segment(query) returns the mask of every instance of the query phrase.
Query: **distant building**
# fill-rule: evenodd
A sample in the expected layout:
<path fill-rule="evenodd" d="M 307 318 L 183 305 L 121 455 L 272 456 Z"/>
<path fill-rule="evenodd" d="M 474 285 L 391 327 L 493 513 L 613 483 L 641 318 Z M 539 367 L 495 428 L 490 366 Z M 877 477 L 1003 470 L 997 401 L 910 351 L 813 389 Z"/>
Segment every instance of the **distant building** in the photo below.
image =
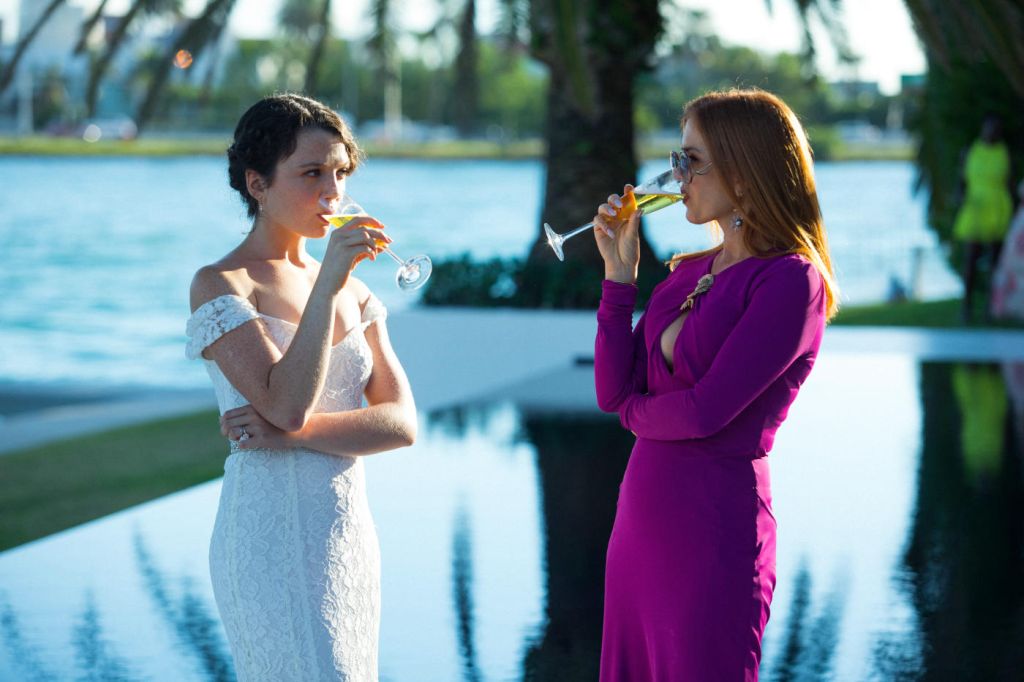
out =
<path fill-rule="evenodd" d="M 853 101 L 867 99 L 874 99 L 881 96 L 879 85 L 876 81 L 844 80 L 830 83 L 830 87 L 835 96 L 842 101 Z"/>
<path fill-rule="evenodd" d="M 34 73 L 40 73 L 53 66 L 64 72 L 69 63 L 84 20 L 84 11 L 81 7 L 65 3 L 59 6 L 44 25 L 22 57 L 19 69 L 28 69 Z M 21 0 L 19 10 L 19 40 L 33 27 L 49 4 L 35 0 Z"/>
<path fill-rule="evenodd" d="M 917 93 L 924 90 L 926 83 L 926 74 L 903 74 L 900 76 L 901 90 L 901 94 Z"/>

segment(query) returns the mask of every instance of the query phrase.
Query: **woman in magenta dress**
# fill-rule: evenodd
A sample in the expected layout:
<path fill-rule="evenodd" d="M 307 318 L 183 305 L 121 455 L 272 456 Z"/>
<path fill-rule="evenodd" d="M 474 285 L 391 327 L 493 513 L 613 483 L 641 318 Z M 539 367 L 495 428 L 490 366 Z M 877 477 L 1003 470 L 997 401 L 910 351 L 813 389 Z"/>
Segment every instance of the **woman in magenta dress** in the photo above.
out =
<path fill-rule="evenodd" d="M 595 372 L 598 403 L 603 410 L 618 413 L 623 426 L 638 436 L 621 487 L 607 558 L 601 681 L 709 681 L 757 680 L 763 634 L 775 583 L 775 520 L 772 514 L 767 456 L 777 430 L 814 362 L 826 322 L 836 312 L 838 296 L 816 193 L 810 148 L 797 118 L 781 100 L 761 90 L 710 93 L 687 104 L 682 117 L 682 151 L 673 154 L 673 166 L 684 190 L 687 221 L 697 224 L 717 222 L 725 239 L 710 251 L 673 257 L 669 276 L 657 286 L 635 330 L 632 326 L 638 265 L 638 216 L 623 221 L 614 216 L 623 201 L 615 194 L 597 210 L 595 236 L 606 266 L 596 342 Z"/>

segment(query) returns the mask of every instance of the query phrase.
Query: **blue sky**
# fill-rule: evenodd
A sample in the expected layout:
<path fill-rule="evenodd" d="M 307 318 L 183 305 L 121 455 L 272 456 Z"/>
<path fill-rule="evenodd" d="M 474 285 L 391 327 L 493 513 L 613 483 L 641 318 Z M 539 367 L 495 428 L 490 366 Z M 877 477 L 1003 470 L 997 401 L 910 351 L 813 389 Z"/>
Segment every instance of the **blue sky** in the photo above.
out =
<path fill-rule="evenodd" d="M 901 73 L 923 73 L 925 61 L 902 0 L 844 0 L 844 18 L 853 48 L 863 59 L 855 74 L 862 79 L 878 81 L 885 93 L 897 92 Z M 800 38 L 798 23 L 791 0 L 773 0 L 774 13 L 769 16 L 764 0 L 677 0 L 682 7 L 704 9 L 709 12 L 712 24 L 723 40 L 768 52 L 798 49 Z M 274 31 L 276 10 L 280 0 L 238 0 L 232 19 L 232 31 L 245 37 L 266 35 Z M 368 0 L 344 0 L 336 3 L 335 24 L 342 35 L 353 36 L 366 34 Z M 437 3 L 430 0 L 400 0 L 402 26 L 410 29 L 423 28 L 431 23 Z M 854 75 L 840 70 L 823 34 L 819 40 L 821 55 L 819 67 L 831 79 Z M 0 0 L 0 17 L 4 22 L 5 39 L 12 40 L 19 0 Z M 478 0 L 478 27 L 485 31 L 493 24 L 496 0 Z M 123 12 L 130 0 L 109 0 L 108 7 L 110 12 Z M 90 9 L 95 7 L 99 0 L 68 0 L 73 4 Z M 205 4 L 205 0 L 186 0 L 186 7 L 193 12 Z"/>

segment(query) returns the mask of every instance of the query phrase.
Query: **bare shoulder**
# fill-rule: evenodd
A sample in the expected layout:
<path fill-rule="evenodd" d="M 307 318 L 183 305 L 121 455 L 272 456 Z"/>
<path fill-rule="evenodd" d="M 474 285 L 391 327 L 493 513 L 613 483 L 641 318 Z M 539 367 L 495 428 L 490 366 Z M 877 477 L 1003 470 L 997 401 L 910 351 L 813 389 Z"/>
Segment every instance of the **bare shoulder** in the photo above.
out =
<path fill-rule="evenodd" d="M 350 276 L 346 286 L 351 287 L 351 292 L 355 297 L 361 310 L 364 309 L 372 294 L 372 292 L 366 284 L 354 276 Z"/>
<path fill-rule="evenodd" d="M 229 257 L 214 263 L 201 267 L 195 274 L 192 280 L 190 290 L 190 307 L 193 312 L 205 303 L 222 295 L 234 295 L 249 299 L 254 289 L 255 285 L 245 268 L 234 262 Z"/>

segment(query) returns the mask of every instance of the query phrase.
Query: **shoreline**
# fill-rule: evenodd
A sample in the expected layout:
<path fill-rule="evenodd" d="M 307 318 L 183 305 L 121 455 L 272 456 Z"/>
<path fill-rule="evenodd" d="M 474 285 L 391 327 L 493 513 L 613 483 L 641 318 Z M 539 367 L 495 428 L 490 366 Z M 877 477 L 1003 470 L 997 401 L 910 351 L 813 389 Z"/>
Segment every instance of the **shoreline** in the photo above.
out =
<path fill-rule="evenodd" d="M 230 133 L 174 137 L 166 136 L 143 137 L 133 140 L 104 140 L 88 142 L 78 138 L 36 135 L 28 136 L 0 135 L 0 156 L 50 157 L 55 156 L 84 157 L 140 157 L 223 156 L 230 141 Z M 369 157 L 450 160 L 542 160 L 544 155 L 544 141 L 538 138 L 506 142 L 479 140 L 457 140 L 391 143 L 368 141 L 360 142 Z M 834 162 L 859 161 L 913 161 L 914 151 L 911 144 L 887 145 L 871 145 L 856 143 L 840 143 L 827 146 L 823 160 Z M 663 159 L 666 154 L 664 141 L 642 140 L 636 144 L 639 160 Z"/>
<path fill-rule="evenodd" d="M 144 394 L 81 386 L 63 392 L 53 385 L 35 394 L 49 406 L 0 421 L 0 505 L 10 510 L 0 522 L 0 552 L 136 505 L 220 477 L 228 447 L 217 426 L 217 410 L 212 389 L 153 390 Z M 542 412 L 597 412 L 591 366 L 596 323 L 592 313 L 442 309 L 405 312 L 390 318 L 391 336 L 414 389 L 421 420 L 443 409 L 504 400 L 525 403 Z M 879 355 L 900 356 L 919 362 L 1024 362 L 1024 329 L 923 329 L 868 326 L 832 328 L 823 341 L 822 357 Z M 474 340 L 471 345 L 453 344 L 427 348 L 419 340 L 454 331 Z M 25 389 L 0 382 L 0 401 L 14 401 L 26 395 Z"/>
<path fill-rule="evenodd" d="M 426 308 L 396 314 L 391 320 L 390 336 L 417 391 L 417 404 L 422 413 L 457 405 L 527 383 L 569 367 L 592 363 L 592 314 L 578 311 L 528 311 L 505 309 Z M 171 387 L 132 385 L 105 385 L 69 382 L 36 384 L 0 380 L 0 456 L 81 436 L 96 434 L 132 425 L 154 422 L 216 409 L 216 399 L 211 386 Z M 875 353 L 908 355 L 922 361 L 955 362 L 1024 361 L 1024 328 L 928 328 L 836 323 L 827 331 L 822 351 L 833 353 Z M 414 341 L 426 326 L 434 333 L 453 328 L 475 329 L 484 342 L 461 354 L 450 347 L 442 358 Z M 556 346 L 546 348 L 527 331 L 539 325 L 564 332 Z M 520 353 L 521 362 L 507 362 L 512 352 Z M 457 377 L 446 368 L 460 367 Z"/>

